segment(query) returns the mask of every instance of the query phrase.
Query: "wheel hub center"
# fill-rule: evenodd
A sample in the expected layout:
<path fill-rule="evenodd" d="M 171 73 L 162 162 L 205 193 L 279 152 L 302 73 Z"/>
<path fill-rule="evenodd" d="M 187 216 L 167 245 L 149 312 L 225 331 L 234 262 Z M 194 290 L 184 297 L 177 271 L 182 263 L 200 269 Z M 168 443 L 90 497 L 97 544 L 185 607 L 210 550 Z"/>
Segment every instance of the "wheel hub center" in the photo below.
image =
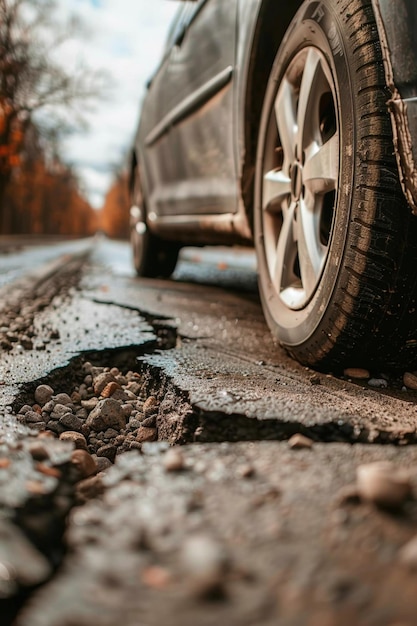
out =
<path fill-rule="evenodd" d="M 291 193 L 294 200 L 299 200 L 302 194 L 303 180 L 302 166 L 299 162 L 295 162 L 292 166 L 291 171 Z"/>

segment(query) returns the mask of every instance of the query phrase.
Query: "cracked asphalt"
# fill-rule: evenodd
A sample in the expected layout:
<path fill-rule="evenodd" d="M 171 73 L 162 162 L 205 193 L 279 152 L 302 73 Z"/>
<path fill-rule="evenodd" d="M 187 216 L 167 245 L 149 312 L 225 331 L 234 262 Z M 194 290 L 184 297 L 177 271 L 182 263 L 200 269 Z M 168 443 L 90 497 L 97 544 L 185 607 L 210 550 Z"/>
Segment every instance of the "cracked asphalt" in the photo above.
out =
<path fill-rule="evenodd" d="M 368 385 L 301 367 L 273 342 L 263 318 L 257 291 L 253 255 L 249 252 L 185 250 L 172 281 L 137 279 L 132 272 L 127 244 L 101 239 L 51 254 L 37 250 L 37 259 L 46 254 L 49 266 L 40 261 L 34 274 L 8 274 L 1 289 L 4 340 L 12 343 L 0 356 L 0 587 L 0 604 L 5 626 L 48 626 L 136 624 L 190 624 L 354 626 L 411 626 L 416 623 L 417 509 L 416 391 L 404 388 L 401 376 L 390 377 L 379 371 L 369 375 L 387 381 L 387 389 L 378 390 Z M 85 362 L 122 373 L 135 370 L 143 398 L 156 398 L 155 431 L 158 440 L 116 455 L 115 463 L 89 477 L 78 475 L 71 463 L 72 446 L 21 425 L 15 417 L 23 405 L 35 406 L 34 391 L 40 383 L 49 384 L 58 393 L 77 394 Z M 357 468 L 378 461 L 390 462 L 388 475 L 400 470 L 407 475 L 407 496 L 393 507 L 380 506 L 357 491 Z M 308 439 L 306 445 L 292 447 L 292 435 L 303 433 Z M 8 251 L 8 266 L 19 267 L 19 252 Z M 7 486 L 12 476 L 18 498 L 12 501 Z M 44 529 L 58 528 L 48 547 Z M 40 440 L 47 441 L 41 466 L 38 457 Z M 7 339 L 5 323 L 16 330 Z M 29 327 L 31 348 L 24 339 Z"/>

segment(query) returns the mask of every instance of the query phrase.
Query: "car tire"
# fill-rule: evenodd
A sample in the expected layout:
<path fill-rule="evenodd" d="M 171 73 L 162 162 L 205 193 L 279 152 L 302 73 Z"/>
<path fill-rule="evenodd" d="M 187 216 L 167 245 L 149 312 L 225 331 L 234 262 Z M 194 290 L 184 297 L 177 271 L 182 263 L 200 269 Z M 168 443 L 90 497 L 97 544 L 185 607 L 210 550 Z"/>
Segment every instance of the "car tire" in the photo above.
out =
<path fill-rule="evenodd" d="M 138 276 L 152 278 L 167 278 L 171 276 L 175 269 L 178 259 L 180 249 L 180 245 L 176 242 L 168 241 L 160 238 L 151 232 L 148 227 L 146 216 L 146 203 L 141 184 L 139 170 L 137 167 L 134 176 L 131 194 L 130 222 L 131 244 L 133 256 L 134 267 Z"/>
<path fill-rule="evenodd" d="M 267 322 L 276 338 L 301 363 L 318 368 L 335 371 L 354 366 L 386 371 L 415 366 L 417 362 L 417 218 L 412 216 L 401 189 L 394 151 L 392 130 L 387 103 L 391 95 L 386 86 L 380 41 L 370 0 L 323 0 L 319 2 L 306 1 L 300 8 L 289 27 L 275 59 L 265 95 L 260 127 L 255 179 L 254 219 L 260 294 Z"/>

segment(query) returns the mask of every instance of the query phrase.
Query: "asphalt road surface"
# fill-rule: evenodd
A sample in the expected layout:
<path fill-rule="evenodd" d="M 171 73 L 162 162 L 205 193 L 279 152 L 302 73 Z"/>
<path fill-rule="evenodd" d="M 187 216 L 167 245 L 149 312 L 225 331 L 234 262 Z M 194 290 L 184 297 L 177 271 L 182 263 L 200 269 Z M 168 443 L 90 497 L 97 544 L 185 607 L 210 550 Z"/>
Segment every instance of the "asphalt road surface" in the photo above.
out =
<path fill-rule="evenodd" d="M 172 280 L 139 279 L 133 274 L 128 244 L 99 239 L 30 246 L 26 242 L 0 243 L 0 414 L 0 605 L 5 625 L 48 626 L 136 624 L 208 624 L 302 626 L 411 626 L 416 623 L 417 515 L 416 393 L 412 373 L 360 372 L 318 373 L 297 364 L 272 339 L 263 317 L 256 286 L 256 266 L 253 252 L 245 249 L 185 249 Z"/>

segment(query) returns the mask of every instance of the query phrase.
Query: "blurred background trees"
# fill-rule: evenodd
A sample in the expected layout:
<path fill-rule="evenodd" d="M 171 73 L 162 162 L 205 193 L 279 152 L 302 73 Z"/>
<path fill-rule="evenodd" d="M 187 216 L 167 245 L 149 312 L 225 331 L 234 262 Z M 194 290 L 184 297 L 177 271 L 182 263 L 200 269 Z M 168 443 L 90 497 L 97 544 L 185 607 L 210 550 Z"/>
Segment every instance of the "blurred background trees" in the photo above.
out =
<path fill-rule="evenodd" d="M 104 204 L 101 213 L 101 218 L 100 225 L 102 229 L 108 236 L 120 239 L 127 239 L 129 236 L 129 204 L 128 181 L 128 173 L 125 169 L 121 171 L 116 172 L 111 187 L 106 195 Z"/>
<path fill-rule="evenodd" d="M 88 71 L 84 66 L 69 72 L 59 60 L 59 49 L 79 26 L 75 21 L 65 27 L 59 25 L 55 18 L 53 0 L 0 0 L 0 233 L 50 233 L 80 235 L 93 233 L 97 225 L 96 213 L 82 196 L 76 176 L 69 166 L 64 163 L 59 152 L 60 138 L 73 127 L 81 106 L 85 106 L 100 93 L 103 85 L 102 76 Z"/>

